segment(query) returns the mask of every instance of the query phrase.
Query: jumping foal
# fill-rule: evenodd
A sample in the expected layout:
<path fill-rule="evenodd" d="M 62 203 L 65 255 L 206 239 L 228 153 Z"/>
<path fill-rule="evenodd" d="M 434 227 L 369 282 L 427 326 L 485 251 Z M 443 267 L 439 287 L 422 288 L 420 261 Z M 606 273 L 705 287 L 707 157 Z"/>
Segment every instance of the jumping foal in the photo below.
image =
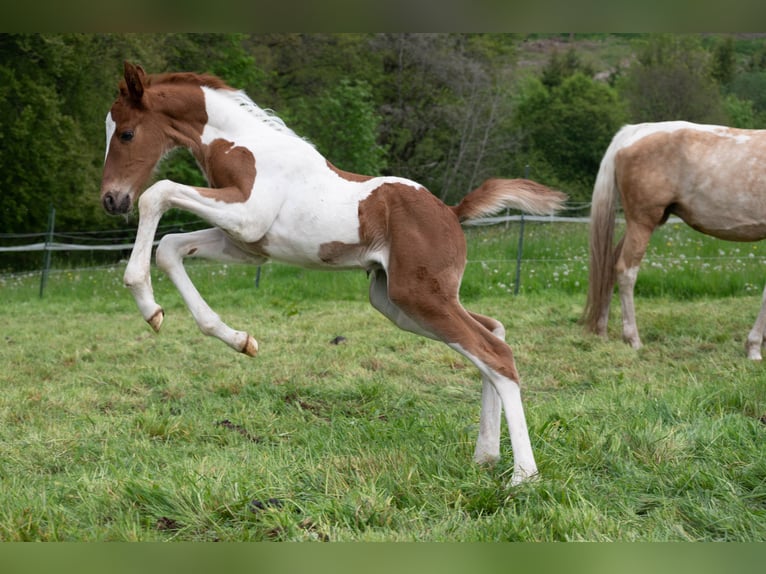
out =
<path fill-rule="evenodd" d="M 537 473 L 522 406 L 518 373 L 500 321 L 463 309 L 458 294 L 466 259 L 466 245 L 461 223 L 511 207 L 538 214 L 552 213 L 561 207 L 565 195 L 528 180 L 489 179 L 453 207 L 447 206 L 419 184 L 403 178 L 362 176 L 339 170 L 275 116 L 258 107 L 244 94 L 212 76 L 181 73 L 148 76 L 142 68 L 126 62 L 118 96 L 106 118 L 107 146 L 101 190 L 102 205 L 110 214 L 126 214 L 138 202 L 139 223 L 136 241 L 124 277 L 145 320 L 158 331 L 165 314 L 154 298 L 150 278 L 152 244 L 161 216 L 172 207 L 184 209 L 211 223 L 212 229 L 163 237 L 156 251 L 156 262 L 178 289 L 202 332 L 216 337 L 238 351 L 254 357 L 259 345 L 249 333 L 229 328 L 205 302 L 184 270 L 183 257 L 195 257 L 260 265 L 271 259 L 309 268 L 364 270 L 370 275 L 370 304 L 402 329 L 443 342 L 475 364 L 483 378 L 480 429 L 473 458 L 480 463 L 499 460 L 501 406 L 505 411 L 514 457 L 513 485 Z M 195 187 L 167 180 L 158 181 L 141 193 L 159 159 L 176 146 L 189 148 L 209 182 L 209 187 Z"/>

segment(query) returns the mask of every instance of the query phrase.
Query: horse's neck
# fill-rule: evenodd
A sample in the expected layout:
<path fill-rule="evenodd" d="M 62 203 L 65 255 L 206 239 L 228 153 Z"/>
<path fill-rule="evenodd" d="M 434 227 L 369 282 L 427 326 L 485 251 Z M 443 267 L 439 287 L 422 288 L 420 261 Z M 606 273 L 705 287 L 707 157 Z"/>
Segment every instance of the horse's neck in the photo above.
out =
<path fill-rule="evenodd" d="M 216 140 L 223 140 L 236 146 L 248 149 L 264 169 L 274 168 L 277 163 L 283 166 L 287 163 L 292 164 L 291 169 L 301 166 L 316 165 L 320 170 L 326 165 L 326 161 L 310 142 L 298 136 L 277 117 L 260 108 L 241 93 L 220 93 L 216 90 L 205 90 L 205 102 L 207 122 L 190 149 L 200 167 L 204 170 L 209 166 L 211 143 Z"/>

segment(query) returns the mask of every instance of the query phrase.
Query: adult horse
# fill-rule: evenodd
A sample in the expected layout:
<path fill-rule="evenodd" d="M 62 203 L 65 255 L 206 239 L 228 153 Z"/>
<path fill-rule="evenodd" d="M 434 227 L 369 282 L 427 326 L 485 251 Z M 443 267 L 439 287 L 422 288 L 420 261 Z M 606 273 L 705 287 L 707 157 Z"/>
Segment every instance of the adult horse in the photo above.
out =
<path fill-rule="evenodd" d="M 766 237 L 766 131 L 736 129 L 727 127 L 675 121 L 625 126 L 616 134 L 603 157 L 594 187 L 591 212 L 589 288 L 584 318 L 587 329 L 606 337 L 610 304 L 615 282 L 618 286 L 622 311 L 622 335 L 625 342 L 638 349 L 641 345 L 635 318 L 634 289 L 640 263 L 644 255 L 652 232 L 674 214 L 698 231 L 721 239 L 735 241 L 757 241 Z M 749 359 L 760 360 L 766 326 L 766 292 L 765 288 L 761 310 L 744 344 Z M 614 250 L 613 245 L 616 205 L 619 194 L 626 222 L 625 234 Z"/>
<path fill-rule="evenodd" d="M 151 249 L 162 213 L 174 207 L 190 211 L 213 225 L 212 229 L 163 237 L 156 251 L 156 263 L 173 281 L 202 332 L 216 337 L 238 351 L 254 357 L 259 345 L 249 333 L 231 329 L 212 311 L 192 283 L 183 266 L 183 257 L 202 257 L 222 261 L 261 264 L 271 259 L 311 268 L 366 270 L 370 277 L 369 299 L 374 307 L 402 329 L 442 341 L 476 365 L 483 378 L 479 434 L 473 458 L 480 463 L 498 460 L 502 408 L 505 412 L 514 456 L 513 484 L 537 474 L 522 405 L 518 375 L 510 347 L 504 341 L 504 326 L 495 319 L 464 310 L 457 297 L 466 260 L 466 243 L 460 223 L 512 207 L 535 213 L 553 213 L 564 203 L 564 195 L 528 180 L 489 179 L 454 207 L 448 207 L 420 185 L 404 178 L 362 176 L 337 169 L 309 143 L 287 128 L 283 122 L 216 77 L 184 73 L 148 76 L 141 67 L 126 63 L 118 97 L 106 117 L 107 145 L 101 191 L 102 206 L 111 214 L 125 214 L 138 202 L 139 222 L 136 240 L 123 278 L 146 321 L 158 331 L 165 313 L 155 301 L 150 280 Z M 206 177 L 210 187 L 195 187 L 162 179 L 141 192 L 159 160 L 171 149 L 181 146 L 189 148 Z"/>

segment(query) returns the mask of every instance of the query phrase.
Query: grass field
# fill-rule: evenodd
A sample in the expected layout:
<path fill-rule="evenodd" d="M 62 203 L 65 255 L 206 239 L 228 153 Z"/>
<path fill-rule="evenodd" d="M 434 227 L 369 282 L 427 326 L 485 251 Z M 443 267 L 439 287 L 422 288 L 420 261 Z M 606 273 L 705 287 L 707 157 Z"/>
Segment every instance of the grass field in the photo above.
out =
<path fill-rule="evenodd" d="M 716 242 L 678 225 L 668 225 L 654 237 L 636 289 L 638 321 L 645 347 L 637 353 L 620 342 L 616 308 L 607 342 L 584 334 L 578 322 L 588 281 L 585 225 L 527 225 L 519 296 L 513 296 L 518 226 L 468 229 L 470 251 L 462 298 L 468 308 L 502 319 L 517 358 L 532 441 L 541 474 L 539 481 L 507 488 L 512 464 L 507 428 L 503 428 L 502 459 L 496 468 L 481 468 L 470 462 L 478 426 L 480 379 L 472 365 L 446 347 L 397 330 L 367 304 L 365 273 L 310 272 L 272 264 L 264 267 L 259 289 L 254 289 L 254 268 L 191 263 L 190 273 L 211 305 L 232 326 L 251 331 L 261 343 L 261 355 L 251 360 L 200 334 L 176 292 L 160 274 L 153 277 L 158 300 L 167 310 L 162 333 L 155 335 L 144 323 L 121 279 L 124 266 L 58 271 L 51 276 L 43 299 L 38 298 L 39 274 L 4 276 L 0 279 L 0 540 L 122 540 L 509 541 L 766 540 L 766 389 L 763 365 L 745 359 L 743 341 L 755 318 L 765 277 L 764 245 Z"/>

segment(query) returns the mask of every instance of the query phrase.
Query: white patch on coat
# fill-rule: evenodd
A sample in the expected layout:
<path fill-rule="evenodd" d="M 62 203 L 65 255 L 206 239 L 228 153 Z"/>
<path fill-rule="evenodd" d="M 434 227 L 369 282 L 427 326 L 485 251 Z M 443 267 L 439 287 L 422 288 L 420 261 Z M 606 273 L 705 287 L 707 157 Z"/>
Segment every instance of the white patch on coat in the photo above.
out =
<path fill-rule="evenodd" d="M 112 118 L 110 111 L 106 117 L 105 121 L 106 135 L 106 146 L 104 162 L 105 162 L 109 152 L 111 140 L 113 136 L 116 129 L 116 124 Z"/>

